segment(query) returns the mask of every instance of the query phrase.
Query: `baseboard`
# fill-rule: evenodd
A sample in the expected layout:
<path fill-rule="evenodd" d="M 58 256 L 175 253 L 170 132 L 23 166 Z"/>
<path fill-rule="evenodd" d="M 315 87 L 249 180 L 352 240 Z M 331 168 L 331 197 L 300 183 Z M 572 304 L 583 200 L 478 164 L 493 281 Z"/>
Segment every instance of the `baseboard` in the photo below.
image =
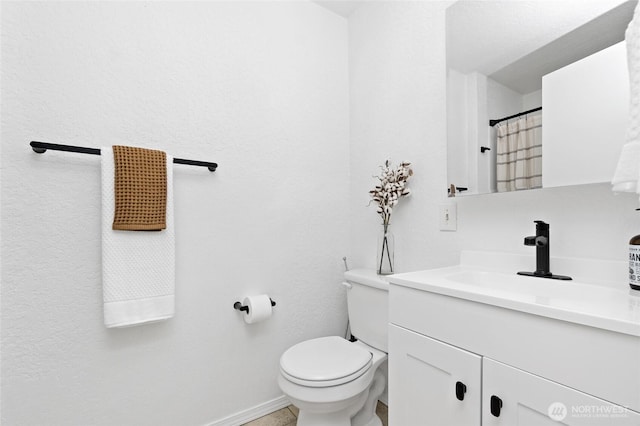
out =
<path fill-rule="evenodd" d="M 282 396 L 229 416 L 209 424 L 206 426 L 239 426 L 290 405 L 290 401 L 286 396 L 282 395 Z"/>

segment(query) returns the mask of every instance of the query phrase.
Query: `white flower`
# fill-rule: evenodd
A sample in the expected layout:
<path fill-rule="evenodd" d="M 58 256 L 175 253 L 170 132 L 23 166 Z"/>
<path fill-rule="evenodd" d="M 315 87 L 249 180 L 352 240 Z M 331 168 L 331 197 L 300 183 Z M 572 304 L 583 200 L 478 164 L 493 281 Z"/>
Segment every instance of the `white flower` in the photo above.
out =
<path fill-rule="evenodd" d="M 386 160 L 384 166 L 381 166 L 382 171 L 380 176 L 376 176 L 380 182 L 373 190 L 369 191 L 372 200 L 377 206 L 377 213 L 381 215 L 385 226 L 389 224 L 391 215 L 394 207 L 398 204 L 400 198 L 408 196 L 412 193 L 406 186 L 413 173 L 410 162 L 402 162 L 394 169 L 389 167 L 389 160 Z"/>

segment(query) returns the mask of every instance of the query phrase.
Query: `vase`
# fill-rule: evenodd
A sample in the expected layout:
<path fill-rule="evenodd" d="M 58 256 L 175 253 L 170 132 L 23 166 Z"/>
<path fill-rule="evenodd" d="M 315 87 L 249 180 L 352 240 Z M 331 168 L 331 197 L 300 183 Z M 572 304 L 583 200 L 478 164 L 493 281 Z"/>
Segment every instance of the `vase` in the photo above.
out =
<path fill-rule="evenodd" d="M 394 273 L 394 236 L 390 228 L 389 224 L 383 224 L 378 239 L 377 251 L 376 270 L 378 275 L 389 275 Z"/>

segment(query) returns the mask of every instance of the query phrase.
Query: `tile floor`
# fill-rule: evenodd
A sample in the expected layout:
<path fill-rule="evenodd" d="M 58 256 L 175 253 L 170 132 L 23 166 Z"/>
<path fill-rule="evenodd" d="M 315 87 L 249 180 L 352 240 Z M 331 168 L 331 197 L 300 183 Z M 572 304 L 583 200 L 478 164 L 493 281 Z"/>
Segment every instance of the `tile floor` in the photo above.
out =
<path fill-rule="evenodd" d="M 245 424 L 244 426 L 295 426 L 297 422 L 298 409 L 295 406 L 291 405 L 265 416 Z M 384 426 L 388 426 L 388 409 L 386 405 L 378 401 L 376 412 L 381 419 Z"/>

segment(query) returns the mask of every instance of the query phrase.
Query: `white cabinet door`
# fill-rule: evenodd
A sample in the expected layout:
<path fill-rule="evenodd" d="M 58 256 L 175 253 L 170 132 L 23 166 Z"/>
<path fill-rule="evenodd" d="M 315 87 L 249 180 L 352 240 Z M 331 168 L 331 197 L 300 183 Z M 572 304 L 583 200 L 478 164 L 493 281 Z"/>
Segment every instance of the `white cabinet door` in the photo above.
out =
<path fill-rule="evenodd" d="M 389 426 L 418 426 L 422 425 L 455 426 L 479 426 L 481 417 L 481 357 L 471 353 L 394 325 L 389 324 Z"/>
<path fill-rule="evenodd" d="M 560 424 L 582 426 L 604 426 L 608 425 L 623 426 L 640 425 L 640 414 L 553 382 L 484 357 L 482 367 L 483 372 L 482 421 L 483 426 L 556 426 Z"/>

